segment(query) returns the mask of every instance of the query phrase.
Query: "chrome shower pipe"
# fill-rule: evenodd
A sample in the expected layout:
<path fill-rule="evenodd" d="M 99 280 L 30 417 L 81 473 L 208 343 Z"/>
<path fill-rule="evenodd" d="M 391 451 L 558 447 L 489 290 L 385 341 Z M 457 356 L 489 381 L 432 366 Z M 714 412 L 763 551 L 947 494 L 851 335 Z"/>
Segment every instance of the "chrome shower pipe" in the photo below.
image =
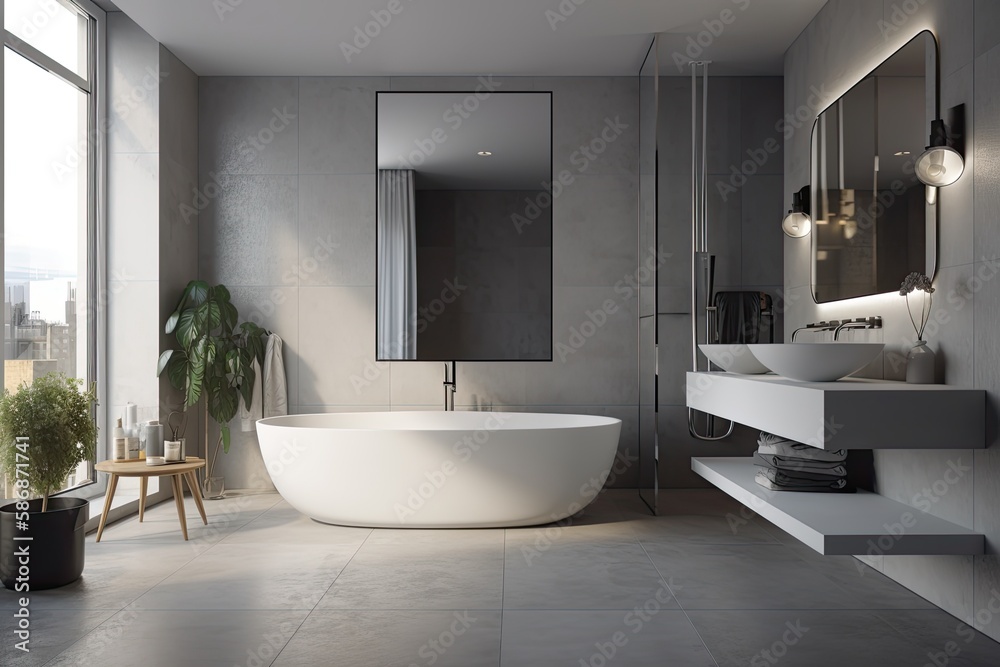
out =
<path fill-rule="evenodd" d="M 457 390 L 457 362 L 454 361 L 450 362 L 444 362 L 444 379 L 443 383 L 444 391 L 444 411 L 454 411 L 455 407 L 455 394 Z"/>
<path fill-rule="evenodd" d="M 691 120 L 692 124 L 691 169 L 692 252 L 691 265 L 692 370 L 698 371 L 698 318 L 700 310 L 698 301 L 699 261 L 699 253 L 705 252 L 707 248 L 706 199 L 707 161 L 705 157 L 707 150 L 707 129 L 708 67 L 710 61 L 691 61 Z M 699 148 L 698 97 L 698 67 L 702 67 L 702 99 L 700 143 Z"/>
<path fill-rule="evenodd" d="M 710 342 L 710 333 L 713 265 L 708 249 L 707 198 L 707 143 L 708 71 L 711 61 L 691 61 L 692 175 L 692 198 L 691 203 L 692 219 L 691 300 L 692 354 L 692 370 L 697 372 L 699 368 L 699 352 L 698 319 L 703 308 L 705 313 L 705 343 Z M 704 441 L 716 441 L 729 437 L 733 432 L 736 423 L 731 421 L 724 435 L 715 436 L 715 417 L 706 413 L 707 434 L 699 433 L 696 426 L 697 412 L 688 407 L 688 428 L 691 436 Z M 700 124 L 699 129 L 698 97 L 697 92 L 699 66 L 702 80 Z M 699 303 L 699 282 L 704 286 L 704 304 Z"/>

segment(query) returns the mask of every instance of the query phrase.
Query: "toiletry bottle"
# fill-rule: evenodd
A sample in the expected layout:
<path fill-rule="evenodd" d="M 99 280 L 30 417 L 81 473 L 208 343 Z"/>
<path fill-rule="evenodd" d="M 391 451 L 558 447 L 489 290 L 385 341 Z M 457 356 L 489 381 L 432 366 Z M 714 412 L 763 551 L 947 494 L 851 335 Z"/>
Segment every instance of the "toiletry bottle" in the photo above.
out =
<path fill-rule="evenodd" d="M 126 460 L 127 454 L 127 446 L 121 417 L 117 421 L 117 425 L 113 433 L 113 461 L 122 461 Z"/>
<path fill-rule="evenodd" d="M 157 420 L 150 420 L 146 426 L 146 456 L 164 456 L 163 442 L 164 442 L 162 427 Z"/>
<path fill-rule="evenodd" d="M 145 459 L 147 450 L 146 443 L 146 427 L 148 422 L 137 422 L 135 429 L 135 434 L 139 441 L 140 459 Z"/>
<path fill-rule="evenodd" d="M 137 424 L 137 405 L 131 402 L 127 402 L 124 411 L 124 423 L 123 425 L 126 431 L 126 437 L 135 434 L 130 432 Z"/>
<path fill-rule="evenodd" d="M 140 456 L 139 441 L 138 437 L 130 435 L 126 435 L 125 439 L 126 443 L 127 457 L 130 460 L 139 460 Z"/>

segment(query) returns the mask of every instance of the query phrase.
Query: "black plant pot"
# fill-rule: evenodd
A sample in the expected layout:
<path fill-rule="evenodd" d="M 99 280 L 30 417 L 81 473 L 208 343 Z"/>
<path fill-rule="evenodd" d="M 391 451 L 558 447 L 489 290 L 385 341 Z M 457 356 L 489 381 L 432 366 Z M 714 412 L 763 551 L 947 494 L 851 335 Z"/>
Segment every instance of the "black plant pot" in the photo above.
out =
<path fill-rule="evenodd" d="M 47 512 L 41 512 L 41 499 L 30 500 L 26 520 L 23 512 L 18 512 L 14 502 L 0 507 L 0 580 L 6 588 L 21 592 L 33 591 L 63 586 L 79 579 L 84 568 L 85 554 L 84 526 L 89 517 L 89 503 L 84 499 L 57 497 L 49 499 Z M 26 530 L 19 527 L 22 521 L 27 524 Z M 27 547 L 27 558 L 23 553 Z"/>

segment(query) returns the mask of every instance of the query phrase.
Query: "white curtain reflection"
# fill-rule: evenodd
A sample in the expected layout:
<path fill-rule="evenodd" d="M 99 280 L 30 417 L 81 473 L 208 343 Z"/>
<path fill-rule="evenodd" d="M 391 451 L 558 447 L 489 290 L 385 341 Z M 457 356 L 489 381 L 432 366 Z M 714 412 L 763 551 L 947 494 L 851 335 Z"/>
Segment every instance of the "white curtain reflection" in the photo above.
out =
<path fill-rule="evenodd" d="M 393 170 L 378 171 L 378 243 L 377 247 L 378 293 L 378 327 L 377 338 L 379 359 L 416 359 L 416 253 L 414 175 L 413 170 Z"/>

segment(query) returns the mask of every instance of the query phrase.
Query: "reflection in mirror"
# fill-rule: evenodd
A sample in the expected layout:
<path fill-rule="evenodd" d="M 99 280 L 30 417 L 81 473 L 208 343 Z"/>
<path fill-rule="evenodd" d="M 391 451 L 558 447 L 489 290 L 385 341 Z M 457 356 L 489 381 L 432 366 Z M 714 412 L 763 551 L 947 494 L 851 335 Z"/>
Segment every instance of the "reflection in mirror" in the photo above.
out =
<path fill-rule="evenodd" d="M 453 361 L 552 360 L 552 294 L 551 93 L 544 92 L 478 93 L 377 93 L 377 359 L 382 360 Z"/>
<path fill-rule="evenodd" d="M 819 115 L 812 136 L 813 290 L 817 303 L 894 291 L 909 272 L 934 274 L 937 207 L 928 196 L 927 188 L 916 178 L 914 166 L 927 141 L 927 129 L 936 115 L 936 44 L 931 33 L 923 31 Z"/>

